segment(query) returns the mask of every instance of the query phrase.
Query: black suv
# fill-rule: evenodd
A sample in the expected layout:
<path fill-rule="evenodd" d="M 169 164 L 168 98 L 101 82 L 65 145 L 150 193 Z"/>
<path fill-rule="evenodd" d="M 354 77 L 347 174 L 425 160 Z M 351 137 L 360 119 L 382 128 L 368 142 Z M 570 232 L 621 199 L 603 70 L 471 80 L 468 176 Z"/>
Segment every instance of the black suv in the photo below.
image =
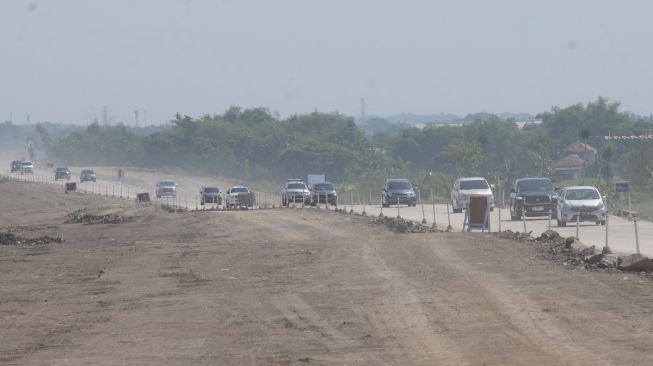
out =
<path fill-rule="evenodd" d="M 65 179 L 70 180 L 71 178 L 71 172 L 68 168 L 64 167 L 57 167 L 54 173 L 55 179 L 56 180 L 61 179 Z"/>
<path fill-rule="evenodd" d="M 526 217 L 546 217 L 551 213 L 555 219 L 557 197 L 554 186 L 549 178 L 524 178 L 516 180 L 510 194 L 510 211 L 512 220 L 521 220 L 522 214 Z"/>
<path fill-rule="evenodd" d="M 412 185 L 408 179 L 388 179 L 386 182 L 382 191 L 382 207 L 388 207 L 392 204 L 406 204 L 409 206 L 416 206 L 417 202 L 417 198 Z"/>
<path fill-rule="evenodd" d="M 20 172 L 22 164 L 22 161 L 20 160 L 15 160 L 11 162 L 11 172 Z"/>
<path fill-rule="evenodd" d="M 332 183 L 326 182 L 322 183 L 316 183 L 310 187 L 311 195 L 311 206 L 316 206 L 318 202 L 321 203 L 327 203 L 333 206 L 337 206 L 337 192 Z"/>

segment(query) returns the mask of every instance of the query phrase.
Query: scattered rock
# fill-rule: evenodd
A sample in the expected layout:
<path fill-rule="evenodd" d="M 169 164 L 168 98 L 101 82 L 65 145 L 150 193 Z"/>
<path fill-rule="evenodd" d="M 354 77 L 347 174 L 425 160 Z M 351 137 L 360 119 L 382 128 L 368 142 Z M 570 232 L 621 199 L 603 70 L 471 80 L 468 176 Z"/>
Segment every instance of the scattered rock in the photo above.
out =
<path fill-rule="evenodd" d="M 112 214 L 96 215 L 88 213 L 87 209 L 82 209 L 74 211 L 68 214 L 66 223 L 81 223 L 85 225 L 104 224 L 119 224 L 123 223 L 132 222 L 135 220 L 135 217 L 125 216 L 120 216 L 116 214 Z"/>
<path fill-rule="evenodd" d="M 10 233 L 0 233 L 0 245 L 9 245 L 26 246 L 47 245 L 55 243 L 61 243 L 64 241 L 60 238 L 56 238 L 48 236 L 43 236 L 35 238 L 23 238 Z"/>
<path fill-rule="evenodd" d="M 439 231 L 431 226 L 422 225 L 414 221 L 408 220 L 401 218 L 392 218 L 385 216 L 380 216 L 374 220 L 374 223 L 378 225 L 384 225 L 388 227 L 392 231 L 396 233 L 419 233 L 436 232 Z"/>

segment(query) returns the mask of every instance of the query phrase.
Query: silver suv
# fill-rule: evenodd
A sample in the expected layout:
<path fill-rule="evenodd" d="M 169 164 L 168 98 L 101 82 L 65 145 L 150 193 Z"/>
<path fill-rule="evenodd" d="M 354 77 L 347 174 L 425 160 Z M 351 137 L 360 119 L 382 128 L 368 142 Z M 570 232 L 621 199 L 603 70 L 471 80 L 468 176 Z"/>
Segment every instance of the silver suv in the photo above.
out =
<path fill-rule="evenodd" d="M 302 203 L 308 205 L 311 201 L 311 195 L 310 191 L 304 182 L 300 179 L 288 179 L 285 186 L 282 189 L 282 206 L 286 206 L 292 203 Z"/>
<path fill-rule="evenodd" d="M 174 181 L 170 180 L 161 180 L 156 186 L 156 197 L 159 198 L 163 197 L 163 196 L 175 198 L 177 197 L 177 185 Z"/>

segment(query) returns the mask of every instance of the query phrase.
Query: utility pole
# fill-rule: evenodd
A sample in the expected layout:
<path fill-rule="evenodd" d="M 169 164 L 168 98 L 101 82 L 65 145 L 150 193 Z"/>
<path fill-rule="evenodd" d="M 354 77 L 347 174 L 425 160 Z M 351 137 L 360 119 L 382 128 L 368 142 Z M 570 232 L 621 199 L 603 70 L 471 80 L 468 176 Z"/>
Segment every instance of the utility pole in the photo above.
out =
<path fill-rule="evenodd" d="M 135 123 L 135 127 L 138 127 L 139 125 L 139 112 L 138 110 L 134 110 Z"/>
<path fill-rule="evenodd" d="M 143 110 L 143 114 L 144 126 L 147 126 L 147 111 L 145 110 Z"/>

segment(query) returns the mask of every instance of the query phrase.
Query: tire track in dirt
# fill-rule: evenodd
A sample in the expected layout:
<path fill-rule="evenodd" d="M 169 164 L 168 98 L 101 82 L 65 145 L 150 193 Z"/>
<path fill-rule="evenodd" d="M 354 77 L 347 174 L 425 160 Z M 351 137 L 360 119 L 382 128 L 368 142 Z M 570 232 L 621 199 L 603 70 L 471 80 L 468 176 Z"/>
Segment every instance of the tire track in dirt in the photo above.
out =
<path fill-rule="evenodd" d="M 548 354 L 552 357 L 549 360 L 550 364 L 573 365 L 612 365 L 608 361 L 583 346 L 570 337 L 568 332 L 557 320 L 553 315 L 549 315 L 526 296 L 520 293 L 521 289 L 517 287 L 506 278 L 477 269 L 445 245 L 434 248 L 435 255 L 447 258 L 447 266 L 465 278 L 468 282 L 477 284 L 475 292 L 486 298 L 491 307 L 499 311 L 498 316 L 505 319 L 517 332 L 503 332 L 503 336 L 518 336 L 523 343 L 525 337 L 528 343 L 539 348 L 543 354 Z"/>
<path fill-rule="evenodd" d="M 432 325 L 420 304 L 420 299 L 410 287 L 409 282 L 400 273 L 389 268 L 381 257 L 375 250 L 375 245 L 369 242 L 363 242 L 363 263 L 377 276 L 385 281 L 387 285 L 386 294 L 379 299 L 384 308 L 375 317 L 371 317 L 371 321 L 380 322 L 377 326 L 392 333 L 400 330 L 409 334 L 397 336 L 396 340 L 403 346 L 401 357 L 406 361 L 410 360 L 411 364 L 418 363 L 467 365 L 469 364 L 454 342 L 444 335 Z"/>

